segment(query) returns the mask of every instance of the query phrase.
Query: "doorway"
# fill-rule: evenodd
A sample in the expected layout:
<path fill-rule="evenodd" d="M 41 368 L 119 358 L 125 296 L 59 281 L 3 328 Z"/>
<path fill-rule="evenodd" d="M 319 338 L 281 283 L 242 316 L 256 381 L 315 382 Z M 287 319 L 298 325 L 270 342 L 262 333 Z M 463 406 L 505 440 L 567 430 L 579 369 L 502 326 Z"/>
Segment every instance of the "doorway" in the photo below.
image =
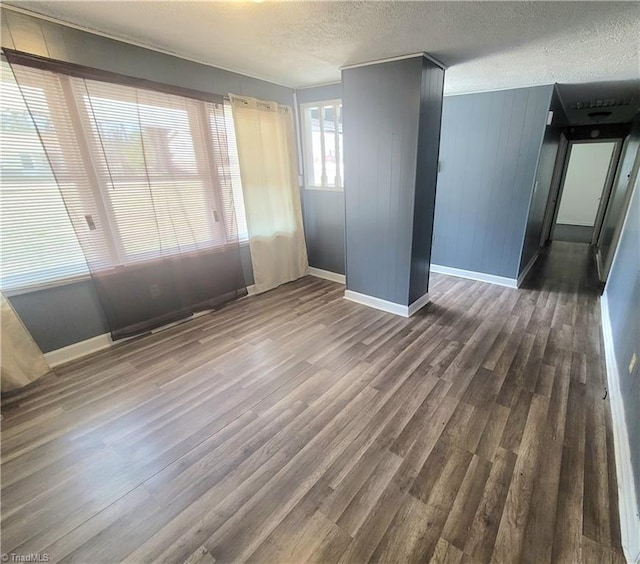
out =
<path fill-rule="evenodd" d="M 599 237 L 620 152 L 622 139 L 602 140 L 578 140 L 569 142 L 561 180 L 558 187 L 549 239 L 556 241 L 562 241 L 578 243 L 595 244 Z"/>

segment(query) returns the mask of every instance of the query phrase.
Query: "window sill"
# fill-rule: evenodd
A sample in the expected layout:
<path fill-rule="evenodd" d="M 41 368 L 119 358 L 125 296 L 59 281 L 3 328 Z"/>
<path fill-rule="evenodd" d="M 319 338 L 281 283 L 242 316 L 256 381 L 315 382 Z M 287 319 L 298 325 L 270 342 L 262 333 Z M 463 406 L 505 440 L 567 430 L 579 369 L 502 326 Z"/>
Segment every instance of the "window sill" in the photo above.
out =
<path fill-rule="evenodd" d="M 55 281 L 38 283 L 28 285 L 17 288 L 2 290 L 4 295 L 9 298 L 15 296 L 53 289 L 86 281 L 91 280 L 91 275 L 88 273 Z"/>
<path fill-rule="evenodd" d="M 303 188 L 306 190 L 312 191 L 333 192 L 344 192 L 344 187 L 331 187 L 311 186 L 307 186 L 307 185 Z"/>

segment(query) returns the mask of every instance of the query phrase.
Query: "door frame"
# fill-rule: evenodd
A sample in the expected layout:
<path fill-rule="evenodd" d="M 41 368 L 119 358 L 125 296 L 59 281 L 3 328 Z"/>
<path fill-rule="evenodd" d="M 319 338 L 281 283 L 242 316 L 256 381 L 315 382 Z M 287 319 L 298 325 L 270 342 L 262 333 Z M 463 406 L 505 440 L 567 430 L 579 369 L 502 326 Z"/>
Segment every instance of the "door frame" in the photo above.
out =
<path fill-rule="evenodd" d="M 564 132 L 561 132 L 551 183 L 551 186 L 544 215 L 543 224 L 539 246 L 543 247 L 547 245 L 551 238 L 551 233 L 554 223 L 555 215 L 560 187 L 564 182 L 564 178 L 569 151 L 569 142 Z"/>
<path fill-rule="evenodd" d="M 598 241 L 602 227 L 610 194 L 615 180 L 617 168 L 623 145 L 624 139 L 620 138 L 597 138 L 595 139 L 573 139 L 568 141 L 564 158 L 562 162 L 562 171 L 558 185 L 554 191 L 555 198 L 550 194 L 547 211 L 551 219 L 550 223 L 546 228 L 549 234 L 543 229 L 544 244 L 552 239 L 555 229 L 569 164 L 573 147 L 577 145 L 599 143 L 614 143 L 613 149 L 601 194 L 599 198 L 600 201 L 594 222 L 590 244 L 593 245 Z M 548 217 L 545 213 L 545 223 Z"/>
<path fill-rule="evenodd" d="M 626 192 L 620 215 L 617 221 L 607 256 L 603 257 L 601 251 L 601 242 L 603 233 L 601 229 L 596 248 L 596 261 L 598 269 L 598 275 L 601 282 L 606 283 L 611 268 L 616 254 L 619 241 L 623 227 L 629 212 L 629 206 L 635 190 L 635 186 L 640 169 L 640 147 L 637 152 L 630 172 L 627 177 L 626 184 Z M 617 168 L 614 180 L 617 184 L 621 171 Z M 625 146 L 629 141 L 629 135 L 625 140 Z M 606 210 L 603 219 L 603 224 L 607 212 Z"/>
<path fill-rule="evenodd" d="M 606 212 L 616 176 L 623 145 L 625 140 L 621 138 L 612 139 L 615 143 L 604 186 L 600 197 L 600 201 L 594 224 L 591 245 L 596 245 L 599 240 Z"/>

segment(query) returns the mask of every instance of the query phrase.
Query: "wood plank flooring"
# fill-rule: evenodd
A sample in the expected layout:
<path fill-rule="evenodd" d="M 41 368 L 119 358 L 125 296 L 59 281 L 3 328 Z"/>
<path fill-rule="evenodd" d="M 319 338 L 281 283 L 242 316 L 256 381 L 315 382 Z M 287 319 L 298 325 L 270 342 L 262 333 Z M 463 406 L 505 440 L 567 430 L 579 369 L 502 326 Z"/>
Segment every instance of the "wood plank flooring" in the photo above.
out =
<path fill-rule="evenodd" d="M 45 554 L 53 561 L 84 562 L 453 562 L 622 562 L 611 422 L 604 371 L 596 284 L 586 273 L 591 265 L 587 245 L 556 242 L 539 262 L 524 289 L 517 290 L 440 275 L 431 277 L 432 303 L 408 320 L 344 301 L 342 285 L 308 277 L 260 296 L 246 298 L 215 312 L 60 369 L 29 389 L 2 399 L 2 552 Z"/>

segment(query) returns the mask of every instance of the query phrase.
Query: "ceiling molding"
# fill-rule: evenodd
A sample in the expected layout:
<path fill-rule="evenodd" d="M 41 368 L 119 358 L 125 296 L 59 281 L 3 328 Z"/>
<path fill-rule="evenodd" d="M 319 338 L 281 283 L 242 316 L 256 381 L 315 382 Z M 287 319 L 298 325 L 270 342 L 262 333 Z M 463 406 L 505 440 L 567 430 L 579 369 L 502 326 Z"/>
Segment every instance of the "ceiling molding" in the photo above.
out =
<path fill-rule="evenodd" d="M 403 60 L 412 58 L 423 57 L 431 61 L 442 69 L 446 71 L 449 67 L 424 51 L 410 54 L 379 59 L 358 63 L 346 65 L 339 67 L 340 71 L 356 68 Z"/>
<path fill-rule="evenodd" d="M 248 73 L 207 62 L 203 60 L 190 57 L 165 49 L 113 34 L 103 32 L 93 28 L 72 23 L 17 6 L 4 2 L 0 5 L 1 9 L 18 13 L 41 20 L 63 26 L 118 42 L 123 43 L 198 64 L 251 78 L 293 90 L 296 90 L 295 86 L 278 82 L 264 77 L 253 75 Z"/>

